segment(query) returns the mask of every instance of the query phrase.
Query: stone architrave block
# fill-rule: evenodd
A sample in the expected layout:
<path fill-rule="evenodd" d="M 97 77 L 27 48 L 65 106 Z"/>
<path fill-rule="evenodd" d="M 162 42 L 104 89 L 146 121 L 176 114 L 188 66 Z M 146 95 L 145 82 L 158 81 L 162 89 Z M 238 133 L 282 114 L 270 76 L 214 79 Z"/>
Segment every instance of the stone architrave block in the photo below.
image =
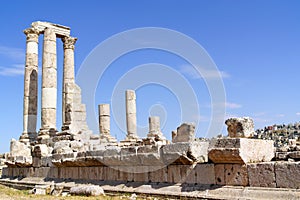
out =
<path fill-rule="evenodd" d="M 251 139 L 243 138 L 218 138 L 220 139 L 215 139 L 211 141 L 210 146 L 208 153 L 209 159 L 213 161 L 213 163 L 222 163 L 227 164 L 231 163 L 242 164 L 246 163 L 265 162 L 271 161 L 275 154 L 275 150 L 273 145 L 274 141 L 270 140 Z"/>
<path fill-rule="evenodd" d="M 248 178 L 247 166 L 246 165 L 234 164 L 225 164 L 224 167 L 225 181 L 226 185 L 239 186 L 248 186 L 249 183 Z"/>
<path fill-rule="evenodd" d="M 275 174 L 277 187 L 282 188 L 290 188 L 299 189 L 300 187 L 300 162 L 276 162 L 275 165 Z"/>
<path fill-rule="evenodd" d="M 265 162 L 263 163 L 255 163 L 247 164 L 247 167 L 249 179 L 249 186 L 252 187 L 270 187 L 274 188 L 276 187 L 275 172 L 275 163 L 273 162 Z"/>
<path fill-rule="evenodd" d="M 241 118 L 231 118 L 226 120 L 225 123 L 228 127 L 227 128 L 229 137 L 234 138 L 246 138 L 253 137 L 255 132 L 254 131 L 254 123 L 252 119 L 248 117 L 243 117 Z"/>

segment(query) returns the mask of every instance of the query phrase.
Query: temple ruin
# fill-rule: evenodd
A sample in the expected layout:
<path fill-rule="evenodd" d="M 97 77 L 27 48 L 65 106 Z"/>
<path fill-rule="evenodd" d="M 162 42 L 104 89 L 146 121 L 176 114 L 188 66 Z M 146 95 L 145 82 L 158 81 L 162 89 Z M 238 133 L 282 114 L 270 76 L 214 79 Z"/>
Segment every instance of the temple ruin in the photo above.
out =
<path fill-rule="evenodd" d="M 204 140 L 195 138 L 195 125 L 190 122 L 182 123 L 172 134 L 172 141 L 168 141 L 162 132 L 160 126 L 160 120 L 158 116 L 149 116 L 149 132 L 146 138 L 139 138 L 137 132 L 136 95 L 134 90 L 125 90 L 126 118 L 127 133 L 125 139 L 119 142 L 110 133 L 110 104 L 99 104 L 98 108 L 99 124 L 99 134 L 93 134 L 87 125 L 85 105 L 81 101 L 81 89 L 75 82 L 74 51 L 77 38 L 70 36 L 70 27 L 40 21 L 32 23 L 30 28 L 24 30 L 26 37 L 26 54 L 24 82 L 23 132 L 18 140 L 12 139 L 10 151 L 0 161 L 6 165 L 2 170 L 2 175 L 0 183 L 12 186 L 20 184 L 35 187 L 37 192 L 43 194 L 49 193 L 59 195 L 64 188 L 70 188 L 82 183 L 100 185 L 106 191 L 145 193 L 149 194 L 219 199 L 230 199 L 238 197 L 245 198 L 275 198 L 280 194 L 282 198 L 291 197 L 300 199 L 300 164 L 297 160 L 291 161 L 274 161 L 275 153 L 274 142 L 270 140 L 253 139 L 254 131 L 253 119 L 248 118 L 231 118 L 226 121 L 229 136 Z M 56 41 L 57 37 L 62 39 L 64 51 L 62 101 L 62 124 L 59 129 L 56 124 L 57 110 L 57 62 Z M 40 34 L 44 34 L 42 60 L 41 111 L 41 126 L 37 130 L 38 92 L 38 39 Z M 267 192 L 271 187 L 275 190 Z"/>

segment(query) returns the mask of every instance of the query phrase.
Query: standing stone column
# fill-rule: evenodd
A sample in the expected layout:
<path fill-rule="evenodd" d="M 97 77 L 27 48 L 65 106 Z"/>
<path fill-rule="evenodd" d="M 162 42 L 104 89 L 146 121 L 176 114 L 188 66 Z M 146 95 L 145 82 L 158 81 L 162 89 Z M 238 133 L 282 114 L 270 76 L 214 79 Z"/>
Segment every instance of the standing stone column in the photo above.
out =
<path fill-rule="evenodd" d="M 99 122 L 100 140 L 101 143 L 115 143 L 116 145 L 117 140 L 113 137 L 111 136 L 110 131 L 110 105 L 108 104 L 100 104 L 99 106 L 98 104 Z"/>
<path fill-rule="evenodd" d="M 138 138 L 137 133 L 137 127 L 136 108 L 136 95 L 134 90 L 126 90 L 126 115 L 127 133 L 126 140 L 136 139 Z"/>
<path fill-rule="evenodd" d="M 62 101 L 63 99 L 62 106 L 62 121 L 64 126 L 66 123 L 66 117 L 65 117 L 67 110 L 66 111 L 67 105 L 68 103 L 72 103 L 70 102 L 65 102 L 67 101 L 66 96 L 66 85 L 70 83 L 72 84 L 75 83 L 75 73 L 74 54 L 74 46 L 77 40 L 77 38 L 73 37 L 63 37 L 62 39 L 64 50 L 64 61 L 63 72 L 63 76 Z"/>
<path fill-rule="evenodd" d="M 157 116 L 152 116 L 150 117 L 149 118 L 149 134 L 146 136 L 150 137 L 154 137 L 158 135 L 162 135 L 160 127 L 160 118 Z"/>
<path fill-rule="evenodd" d="M 166 139 L 163 135 L 160 128 L 160 118 L 157 116 L 152 116 L 150 117 L 149 118 L 149 132 L 147 136 L 148 139 L 151 139 L 155 141 L 154 143 L 166 144 L 167 143 Z"/>
<path fill-rule="evenodd" d="M 23 114 L 23 132 L 20 138 L 20 141 L 26 144 L 36 139 L 36 135 L 37 113 L 38 89 L 38 43 L 39 31 L 33 28 L 29 28 L 23 31 L 26 35 L 26 59 L 25 63 L 24 84 L 24 91 Z"/>
<path fill-rule="evenodd" d="M 41 121 L 42 125 L 40 135 L 44 135 L 49 136 L 49 129 L 56 130 L 56 118 L 57 96 L 57 69 L 56 46 L 56 36 L 54 32 L 51 28 L 46 28 L 44 32 L 44 39 L 42 67 L 42 110 Z"/>
<path fill-rule="evenodd" d="M 98 104 L 99 118 L 99 127 L 100 135 L 101 135 L 105 136 L 110 135 L 110 109 L 109 104 L 100 104 L 99 106 Z"/>

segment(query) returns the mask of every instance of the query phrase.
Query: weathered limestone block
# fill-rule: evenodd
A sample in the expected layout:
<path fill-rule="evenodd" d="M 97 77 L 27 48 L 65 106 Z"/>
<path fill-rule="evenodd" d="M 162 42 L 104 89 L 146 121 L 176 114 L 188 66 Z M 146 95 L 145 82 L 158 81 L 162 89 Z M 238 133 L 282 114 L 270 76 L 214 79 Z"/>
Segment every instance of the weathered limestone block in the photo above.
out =
<path fill-rule="evenodd" d="M 149 170 L 148 166 L 136 166 L 134 169 L 134 179 L 132 179 L 136 182 L 148 182 L 149 180 Z"/>
<path fill-rule="evenodd" d="M 215 172 L 216 184 L 219 185 L 223 185 L 242 186 L 247 186 L 249 183 L 248 178 L 247 167 L 246 165 L 234 164 L 218 164 L 216 165 L 215 166 Z"/>
<path fill-rule="evenodd" d="M 34 194 L 39 195 L 43 195 L 50 194 L 50 190 L 51 186 L 49 185 L 35 185 L 35 186 L 34 190 L 33 188 Z"/>
<path fill-rule="evenodd" d="M 192 123 L 182 123 L 177 129 L 177 130 L 172 132 L 172 141 L 173 143 L 182 142 L 193 142 L 195 139 L 195 132 L 194 134 L 195 129 L 195 125 Z"/>
<path fill-rule="evenodd" d="M 255 163 L 247 164 L 248 173 L 249 177 L 249 183 L 250 187 L 276 187 L 275 172 L 275 163 L 273 162 L 265 162 L 263 163 Z"/>
<path fill-rule="evenodd" d="M 194 169 L 195 170 L 196 178 L 196 183 L 202 185 L 206 185 L 215 184 L 215 171 L 214 164 L 210 164 L 205 163 L 201 164 L 197 164 Z"/>
<path fill-rule="evenodd" d="M 277 187 L 282 188 L 290 188 L 299 189 L 300 187 L 300 162 L 276 162 L 275 165 L 275 174 Z"/>
<path fill-rule="evenodd" d="M 96 185 L 83 185 L 79 186 L 71 187 L 70 192 L 71 195 L 76 195 L 93 196 L 97 196 L 104 195 L 104 191 L 100 186 Z"/>
<path fill-rule="evenodd" d="M 209 159 L 216 163 L 241 163 L 239 164 L 247 163 L 262 162 L 266 162 L 270 161 L 274 156 L 275 150 L 273 144 L 274 142 L 271 140 L 249 139 L 245 138 L 218 138 L 220 139 L 215 139 L 211 141 L 210 146 L 208 153 Z"/>
<path fill-rule="evenodd" d="M 246 186 L 248 185 L 248 178 L 247 167 L 246 165 L 232 164 L 225 164 L 225 179 L 226 185 Z"/>
<path fill-rule="evenodd" d="M 19 167 L 28 167 L 33 165 L 33 161 L 32 157 L 16 156 L 14 162 L 15 165 Z"/>
<path fill-rule="evenodd" d="M 254 124 L 252 119 L 248 117 L 244 117 L 242 118 L 231 118 L 226 120 L 225 123 L 228 127 L 227 128 L 229 136 L 229 137 L 234 138 L 240 138 L 247 137 L 245 138 L 253 137 L 254 135 Z"/>
<path fill-rule="evenodd" d="M 167 182 L 170 183 L 183 183 L 185 181 L 185 177 L 183 176 L 182 178 L 183 169 L 180 169 L 185 165 L 168 165 L 167 170 Z"/>
<path fill-rule="evenodd" d="M 25 144 L 18 141 L 14 139 L 12 139 L 10 145 L 10 156 L 14 157 L 15 156 L 19 156 L 30 157 L 31 155 L 31 147 L 26 145 Z"/>
<path fill-rule="evenodd" d="M 227 184 L 225 182 L 225 173 L 224 164 L 216 164 L 214 165 L 215 175 L 215 183 L 218 185 L 223 185 Z"/>
<path fill-rule="evenodd" d="M 73 153 L 73 151 L 71 147 L 71 141 L 61 141 L 57 142 L 54 144 L 53 153 L 54 154 L 64 154 Z"/>
<path fill-rule="evenodd" d="M 162 157 L 164 161 L 165 164 L 167 165 L 171 163 L 190 164 L 197 162 L 200 163 L 207 162 L 208 160 L 207 152 L 209 143 L 207 142 L 197 141 L 193 141 L 195 142 L 185 143 L 184 142 L 171 144 L 162 147 L 161 149 L 162 153 Z"/>
<path fill-rule="evenodd" d="M 152 182 L 160 183 L 164 183 L 168 182 L 168 174 L 167 167 L 164 167 L 157 170 L 153 171 L 151 171 L 149 173 L 149 181 Z"/>
<path fill-rule="evenodd" d="M 50 167 L 48 175 L 48 178 L 54 179 L 58 179 L 59 177 L 59 169 L 61 168 L 54 167 Z"/>
<path fill-rule="evenodd" d="M 50 171 L 50 167 L 41 167 L 37 168 L 34 168 L 34 172 L 33 177 L 48 177 L 49 171 Z"/>
<path fill-rule="evenodd" d="M 66 133 L 71 134 L 73 135 L 75 140 L 79 140 L 84 143 L 89 143 L 91 138 L 93 134 L 91 130 L 88 127 L 86 121 L 86 109 L 84 104 L 82 104 L 81 99 L 81 90 L 79 86 L 73 82 L 69 82 L 64 84 L 65 88 L 64 103 L 64 111 L 63 120 L 64 120 L 62 128 L 62 133 Z"/>

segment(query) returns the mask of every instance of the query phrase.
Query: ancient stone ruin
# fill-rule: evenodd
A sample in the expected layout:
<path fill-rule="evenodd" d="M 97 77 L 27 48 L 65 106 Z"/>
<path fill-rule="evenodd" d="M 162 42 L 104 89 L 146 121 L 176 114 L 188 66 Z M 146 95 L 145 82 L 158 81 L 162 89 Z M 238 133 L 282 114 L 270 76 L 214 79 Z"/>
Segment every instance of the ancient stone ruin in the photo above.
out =
<path fill-rule="evenodd" d="M 126 99 L 126 116 L 127 134 L 125 139 L 119 142 L 110 134 L 110 104 L 100 104 L 98 108 L 99 116 L 99 134 L 93 134 L 87 125 L 85 106 L 81 101 L 81 91 L 74 78 L 74 49 L 77 38 L 71 37 L 69 27 L 59 25 L 46 22 L 33 22 L 30 27 L 24 31 L 27 41 L 24 84 L 23 132 L 18 140 L 12 139 L 10 152 L 2 156 L 0 161 L 6 165 L 2 170 L 2 176 L 0 183 L 12 186 L 20 184 L 32 185 L 37 193 L 44 194 L 48 193 L 59 195 L 68 187 L 75 195 L 79 191 L 90 192 L 86 187 L 78 186 L 79 183 L 98 185 L 90 187 L 96 193 L 104 193 L 98 190 L 100 185 L 105 191 L 129 192 L 192 197 L 230 199 L 237 196 L 247 198 L 262 197 L 275 198 L 278 193 L 284 198 L 289 197 L 300 198 L 300 162 L 273 161 L 275 153 L 274 145 L 272 140 L 253 139 L 254 131 L 253 119 L 247 118 L 233 118 L 226 120 L 229 136 L 208 140 L 200 140 L 195 137 L 195 125 L 189 122 L 183 123 L 172 134 L 172 142 L 168 141 L 161 131 L 160 126 L 160 120 L 158 116 L 149 116 L 149 132 L 146 138 L 139 138 L 137 133 L 136 96 L 135 91 L 131 90 L 124 91 Z M 57 75 L 56 38 L 61 38 L 64 50 L 62 101 L 62 124 L 60 130 L 56 125 L 57 101 Z M 42 64 L 41 126 L 37 131 L 38 91 L 38 36 L 44 34 Z M 278 188 L 272 192 L 268 192 L 267 188 Z M 252 190 L 253 186 L 261 189 Z M 290 190 L 279 190 L 286 187 Z M 232 186 L 229 191 L 227 186 Z"/>

